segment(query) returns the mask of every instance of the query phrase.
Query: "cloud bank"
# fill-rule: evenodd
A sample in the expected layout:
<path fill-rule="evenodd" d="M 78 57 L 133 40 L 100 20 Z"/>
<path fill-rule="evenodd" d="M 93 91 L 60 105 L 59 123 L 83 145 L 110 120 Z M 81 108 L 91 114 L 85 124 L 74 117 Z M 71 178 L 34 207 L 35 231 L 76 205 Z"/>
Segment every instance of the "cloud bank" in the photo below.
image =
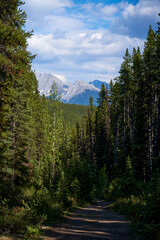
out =
<path fill-rule="evenodd" d="M 28 15 L 26 29 L 34 28 L 34 35 L 28 40 L 29 46 L 29 50 L 34 54 L 38 54 L 33 63 L 33 67 L 36 71 L 45 72 L 49 72 L 64 75 L 68 81 L 73 82 L 78 79 L 82 79 L 88 82 L 91 80 L 98 79 L 108 81 L 117 76 L 124 53 L 127 47 L 132 54 L 132 49 L 139 46 L 143 50 L 144 39 L 146 38 L 149 24 L 156 28 L 156 22 L 159 21 L 158 16 L 158 12 L 160 12 L 160 4 L 159 0 L 141 0 L 133 5 L 131 2 L 125 1 L 114 3 L 114 1 L 109 4 L 99 3 L 92 1 L 81 2 L 68 0 L 28 0 L 24 7 Z"/>

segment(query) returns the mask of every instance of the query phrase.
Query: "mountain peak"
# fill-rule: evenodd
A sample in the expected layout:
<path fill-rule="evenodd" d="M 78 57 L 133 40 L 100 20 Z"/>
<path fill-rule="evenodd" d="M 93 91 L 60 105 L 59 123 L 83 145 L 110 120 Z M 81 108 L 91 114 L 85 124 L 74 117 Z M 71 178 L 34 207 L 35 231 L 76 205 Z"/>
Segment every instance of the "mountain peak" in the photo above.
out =
<path fill-rule="evenodd" d="M 67 83 L 65 77 L 61 75 L 59 75 L 48 73 L 36 73 L 36 78 L 37 76 L 39 90 L 41 95 L 44 94 L 48 96 L 50 91 L 54 81 L 55 82 L 57 83 L 58 89 L 61 94 L 62 98 L 62 102 L 79 104 L 88 105 L 89 100 L 90 96 L 92 96 L 96 102 L 97 96 L 98 98 L 98 93 L 100 90 L 102 82 L 98 80 L 94 80 L 93 82 L 88 83 L 82 80 L 78 80 L 73 84 Z"/>
<path fill-rule="evenodd" d="M 52 86 L 54 82 L 56 82 L 58 87 L 59 92 L 63 93 L 66 92 L 70 85 L 69 83 L 62 81 L 59 77 L 58 79 L 58 75 L 54 76 L 56 75 L 49 73 L 36 73 L 36 77 L 38 81 L 38 87 L 41 95 L 43 95 L 48 96 Z"/>
<path fill-rule="evenodd" d="M 85 84 L 87 83 L 82 80 L 79 80 L 75 81 L 76 82 L 72 85 L 87 85 Z"/>
<path fill-rule="evenodd" d="M 95 80 L 91 82 L 88 83 L 91 84 L 95 86 L 96 88 L 101 89 L 102 84 L 104 84 L 107 88 L 108 89 L 109 88 L 109 84 L 107 82 L 103 82 L 99 80 L 95 79 L 97 80 Z"/>

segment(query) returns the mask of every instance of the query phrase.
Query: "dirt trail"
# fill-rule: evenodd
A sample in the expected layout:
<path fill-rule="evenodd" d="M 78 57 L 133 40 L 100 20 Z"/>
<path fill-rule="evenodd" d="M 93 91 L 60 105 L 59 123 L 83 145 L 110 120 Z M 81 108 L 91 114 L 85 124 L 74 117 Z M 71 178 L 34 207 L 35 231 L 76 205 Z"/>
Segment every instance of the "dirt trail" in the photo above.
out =
<path fill-rule="evenodd" d="M 97 201 L 96 205 L 90 205 L 86 207 L 76 210 L 69 215 L 70 216 L 65 217 L 64 222 L 58 225 L 53 227 L 49 227 L 46 229 L 46 233 L 44 237 L 45 240 L 99 240 L 103 239 L 118 240 L 139 240 L 139 238 L 135 237 L 133 233 L 129 228 L 129 221 L 124 218 L 124 217 L 110 211 L 107 207 L 109 203 L 105 201 Z"/>

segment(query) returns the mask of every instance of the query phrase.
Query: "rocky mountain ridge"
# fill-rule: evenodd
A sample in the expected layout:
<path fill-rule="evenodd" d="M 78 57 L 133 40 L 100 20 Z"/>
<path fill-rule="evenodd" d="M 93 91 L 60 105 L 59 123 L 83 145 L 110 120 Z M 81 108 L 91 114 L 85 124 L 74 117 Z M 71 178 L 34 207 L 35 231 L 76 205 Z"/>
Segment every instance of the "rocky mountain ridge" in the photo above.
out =
<path fill-rule="evenodd" d="M 49 93 L 54 82 L 56 82 L 58 89 L 58 90 L 61 94 L 61 96 L 62 102 L 67 103 L 77 104 L 88 105 L 89 100 L 90 96 L 92 96 L 94 100 L 95 105 L 96 104 L 96 100 L 101 87 L 102 83 L 106 84 L 107 87 L 108 85 L 108 84 L 99 80 L 95 80 L 92 82 L 87 83 L 82 80 L 77 80 L 74 84 L 68 83 L 63 79 L 61 79 L 53 74 L 49 73 L 36 73 L 36 75 L 38 82 L 38 87 L 41 95 L 49 96 Z"/>

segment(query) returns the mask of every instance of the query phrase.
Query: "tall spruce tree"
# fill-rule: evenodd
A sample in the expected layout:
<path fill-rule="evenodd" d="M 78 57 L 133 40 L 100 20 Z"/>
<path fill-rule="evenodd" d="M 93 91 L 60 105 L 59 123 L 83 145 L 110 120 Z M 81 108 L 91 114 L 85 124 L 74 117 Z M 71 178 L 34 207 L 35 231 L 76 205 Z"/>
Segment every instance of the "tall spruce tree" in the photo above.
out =
<path fill-rule="evenodd" d="M 133 63 L 132 70 L 133 68 L 134 94 L 134 130 L 133 135 L 134 133 L 133 139 L 134 137 L 133 147 L 134 151 L 133 164 L 134 170 L 135 168 L 136 177 L 142 180 L 145 180 L 146 172 L 146 160 L 148 156 L 147 150 L 148 148 L 146 133 L 147 131 L 147 107 L 145 98 L 145 94 L 146 88 L 145 89 L 144 68 L 144 63 L 142 57 L 142 55 L 139 48 L 133 50 Z"/>
<path fill-rule="evenodd" d="M 120 85 L 120 108 L 119 123 L 121 127 L 119 129 L 119 145 L 121 167 L 122 165 L 125 170 L 125 160 L 129 154 L 130 156 L 131 154 L 131 104 L 131 100 L 132 80 L 132 70 L 131 65 L 132 67 L 132 61 L 131 56 L 129 53 L 128 49 L 126 49 L 126 53 L 125 54 L 123 63 L 121 65 L 120 71 L 120 75 L 118 79 L 118 81 Z"/>
<path fill-rule="evenodd" d="M 95 147 L 96 159 L 97 171 L 98 171 L 105 166 L 109 175 L 112 167 L 111 147 L 110 134 L 110 123 L 109 108 L 108 91 L 105 87 L 103 83 L 101 89 L 99 93 L 99 98 L 97 99 L 98 105 L 96 113 L 96 133 L 96 138 Z"/>
<path fill-rule="evenodd" d="M 158 29 L 156 32 L 156 53 L 155 70 L 156 77 L 155 92 L 155 113 L 154 130 L 154 155 L 155 161 L 153 166 L 154 170 L 155 171 L 159 171 L 160 167 L 160 83 L 159 85 L 160 81 L 160 22 L 158 22 Z M 159 15 L 160 17 L 160 12 Z"/>
<path fill-rule="evenodd" d="M 146 89 L 146 103 L 148 107 L 148 156 L 147 173 L 148 179 L 151 180 L 152 176 L 153 155 L 154 133 L 154 107 L 155 103 L 156 77 L 156 72 L 155 68 L 156 64 L 156 38 L 155 33 L 151 27 L 151 25 L 149 28 L 147 40 L 145 43 L 144 50 L 143 59 L 144 57 L 144 70 L 145 76 L 144 74 L 145 79 Z"/>
<path fill-rule="evenodd" d="M 95 158 L 94 154 L 95 144 L 95 108 L 93 104 L 93 100 L 92 95 L 89 100 L 88 117 L 87 115 L 86 126 L 87 143 L 88 145 L 88 155 L 89 161 L 94 167 L 95 160 L 94 162 Z"/>
<path fill-rule="evenodd" d="M 120 104 L 121 100 L 120 85 L 118 81 L 118 78 L 116 78 L 115 81 L 114 85 L 112 80 L 110 83 L 110 110 L 111 128 L 111 133 L 113 136 L 113 140 L 114 140 L 112 144 L 113 144 L 114 148 L 114 163 L 117 164 L 119 157 L 118 151 L 119 149 L 119 130 L 120 126 L 119 121 L 119 117 L 121 112 L 120 109 L 121 109 Z"/>
<path fill-rule="evenodd" d="M 30 103 L 33 96 L 37 90 L 37 82 L 35 77 L 31 70 L 31 62 L 33 57 L 27 50 L 27 38 L 31 36 L 31 33 L 23 31 L 26 17 L 25 13 L 19 8 L 22 3 L 20 0 L 11 0 L 9 1 L 0 1 L 0 8 L 0 63 L 0 120 L 1 124 L 0 131 L 0 177 L 3 184 L 3 189 L 1 189 L 1 193 L 2 199 L 12 196 L 15 201 L 20 201 L 19 194 L 21 194 L 21 187 L 28 183 L 30 169 L 28 153 L 30 146 L 29 140 L 32 122 L 31 119 L 31 112 Z"/>
<path fill-rule="evenodd" d="M 86 158 L 88 163 L 90 167 L 90 171 L 93 184 L 94 183 L 96 178 L 96 171 L 95 154 L 95 115 L 96 109 L 93 104 L 93 97 L 91 96 L 89 100 L 88 115 L 86 117 L 86 131 L 85 144 Z"/>

